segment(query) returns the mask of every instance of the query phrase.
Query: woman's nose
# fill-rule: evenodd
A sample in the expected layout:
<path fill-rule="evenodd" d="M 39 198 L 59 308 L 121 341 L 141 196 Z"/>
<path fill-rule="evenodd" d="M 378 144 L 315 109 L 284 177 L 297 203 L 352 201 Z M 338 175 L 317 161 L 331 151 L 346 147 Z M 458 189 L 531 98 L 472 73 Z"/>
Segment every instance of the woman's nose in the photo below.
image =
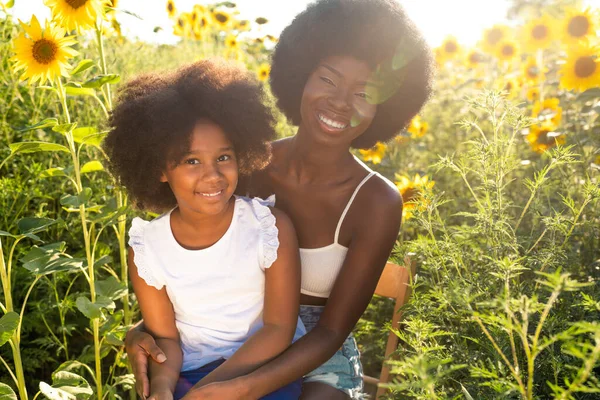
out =
<path fill-rule="evenodd" d="M 342 112 L 348 112 L 351 108 L 351 100 L 349 99 L 350 91 L 345 88 L 339 87 L 328 97 L 328 101 L 333 109 Z"/>

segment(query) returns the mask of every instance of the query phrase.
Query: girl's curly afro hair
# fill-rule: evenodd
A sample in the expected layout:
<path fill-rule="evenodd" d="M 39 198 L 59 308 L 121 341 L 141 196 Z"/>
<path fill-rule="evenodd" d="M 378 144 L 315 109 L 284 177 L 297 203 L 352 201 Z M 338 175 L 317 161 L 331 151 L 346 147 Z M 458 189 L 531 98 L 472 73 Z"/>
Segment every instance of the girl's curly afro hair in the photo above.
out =
<path fill-rule="evenodd" d="M 159 212 L 167 210 L 176 205 L 176 200 L 168 184 L 159 181 L 162 173 L 168 165 L 178 161 L 188 149 L 193 128 L 199 120 L 207 119 L 220 126 L 234 146 L 238 162 L 241 178 L 267 165 L 271 155 L 270 141 L 276 138 L 275 122 L 270 109 L 265 106 L 263 89 L 248 71 L 225 61 L 204 60 L 183 67 L 171 73 L 152 73 L 139 76 L 128 82 L 120 89 L 118 102 L 109 119 L 110 130 L 102 145 L 110 160 L 109 169 L 120 184 L 124 186 L 138 208 Z"/>
<path fill-rule="evenodd" d="M 383 83 L 384 93 L 380 93 L 376 117 L 369 128 L 351 144 L 356 148 L 371 148 L 377 141 L 385 142 L 401 131 L 419 111 L 432 93 L 434 63 L 431 51 L 420 32 L 395 0 L 320 0 L 311 4 L 284 29 L 273 53 L 270 78 L 271 86 L 279 107 L 293 124 L 299 125 L 301 120 L 300 107 L 304 87 L 310 75 L 322 60 L 330 56 L 351 56 L 368 64 L 374 71 L 375 79 Z"/>

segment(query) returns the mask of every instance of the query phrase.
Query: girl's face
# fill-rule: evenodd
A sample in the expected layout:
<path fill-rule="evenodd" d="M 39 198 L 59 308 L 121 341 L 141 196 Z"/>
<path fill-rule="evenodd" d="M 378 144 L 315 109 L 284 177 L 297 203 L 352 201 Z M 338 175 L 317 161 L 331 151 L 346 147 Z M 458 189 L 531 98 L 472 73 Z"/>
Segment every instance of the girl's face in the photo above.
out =
<path fill-rule="evenodd" d="M 215 215 L 225 211 L 237 185 L 238 179 L 238 165 L 233 145 L 219 126 L 207 120 L 197 122 L 192 132 L 189 151 L 177 163 L 168 165 L 161 177 L 161 182 L 168 182 L 176 198 L 179 207 L 182 211 L 193 212 L 208 215 Z"/>
<path fill-rule="evenodd" d="M 301 103 L 301 111 L 302 125 L 308 133 L 322 143 L 332 144 L 341 143 L 348 144 L 363 133 L 370 125 L 376 113 L 376 105 L 371 102 L 369 93 L 373 92 L 371 88 L 376 83 L 372 81 L 372 70 L 366 63 L 349 56 L 333 56 L 323 59 L 308 79 L 303 92 Z"/>

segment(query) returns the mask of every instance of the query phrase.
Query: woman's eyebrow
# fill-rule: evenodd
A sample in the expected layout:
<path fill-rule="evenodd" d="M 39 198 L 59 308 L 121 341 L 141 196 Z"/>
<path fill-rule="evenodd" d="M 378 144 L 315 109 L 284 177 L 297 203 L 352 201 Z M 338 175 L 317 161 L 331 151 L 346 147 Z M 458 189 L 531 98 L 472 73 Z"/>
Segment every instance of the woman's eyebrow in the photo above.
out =
<path fill-rule="evenodd" d="M 383 86 L 381 83 L 373 80 L 368 80 L 366 81 L 359 81 L 358 80 L 357 85 L 366 86 L 372 86 L 379 87 Z M 336 75 L 341 78 L 343 78 L 343 74 L 334 68 L 327 64 L 323 63 L 319 65 L 327 69 Z"/>

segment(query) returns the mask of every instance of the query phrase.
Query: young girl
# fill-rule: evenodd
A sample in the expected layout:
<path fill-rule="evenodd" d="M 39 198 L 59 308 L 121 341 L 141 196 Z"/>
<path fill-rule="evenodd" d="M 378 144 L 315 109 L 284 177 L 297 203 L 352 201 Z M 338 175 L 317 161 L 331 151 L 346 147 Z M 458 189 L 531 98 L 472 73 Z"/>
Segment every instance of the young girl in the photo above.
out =
<path fill-rule="evenodd" d="M 110 169 L 126 189 L 138 208 L 164 214 L 149 222 L 136 217 L 129 232 L 129 272 L 146 328 L 155 338 L 167 357 L 163 364 L 151 363 L 149 370 L 151 384 L 150 399 L 179 399 L 192 387 L 229 379 L 249 373 L 276 356 L 289 346 L 297 330 L 300 280 L 298 246 L 293 226 L 285 214 L 267 207 L 259 200 L 234 195 L 239 179 L 262 167 L 270 160 L 269 140 L 274 137 L 273 118 L 262 102 L 262 91 L 244 70 L 224 63 L 203 60 L 172 73 L 143 75 L 126 84 L 110 120 L 111 130 L 103 145 L 110 159 Z M 297 399 L 300 394 L 300 380 L 264 397 L 270 399 Z M 299 323 L 298 336 L 304 333 Z"/>

